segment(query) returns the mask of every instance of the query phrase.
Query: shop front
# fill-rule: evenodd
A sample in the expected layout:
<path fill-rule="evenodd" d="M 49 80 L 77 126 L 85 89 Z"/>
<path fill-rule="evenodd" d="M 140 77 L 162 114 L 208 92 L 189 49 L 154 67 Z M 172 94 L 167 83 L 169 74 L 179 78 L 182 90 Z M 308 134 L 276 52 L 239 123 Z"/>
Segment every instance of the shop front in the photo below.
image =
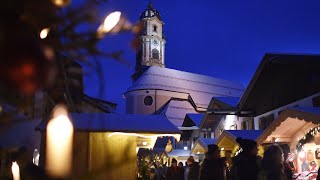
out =
<path fill-rule="evenodd" d="M 286 160 L 290 165 L 296 176 L 314 176 L 319 168 L 320 160 L 320 108 L 289 108 L 283 111 L 282 111 L 278 118 L 274 120 L 257 140 L 257 144 L 258 143 L 264 146 L 275 143 L 280 145 L 287 144 L 290 148 L 289 156 Z"/>
<path fill-rule="evenodd" d="M 221 150 L 221 155 L 222 157 L 226 157 L 229 164 L 231 164 L 231 158 L 235 156 L 239 153 L 240 149 L 238 144 L 236 141 L 237 138 L 240 137 L 244 139 L 248 139 L 256 141 L 257 138 L 261 135 L 263 131 L 259 130 L 224 130 L 217 140 L 216 143 L 220 148 Z M 263 153 L 263 149 L 262 147 L 258 147 L 259 149 L 258 153 L 261 157 Z"/>
<path fill-rule="evenodd" d="M 215 143 L 217 139 L 215 138 L 198 138 L 191 150 L 191 153 L 195 155 L 199 158 L 199 161 L 202 161 L 204 158 L 204 156 L 208 149 L 208 145 L 212 144 L 216 144 Z"/>

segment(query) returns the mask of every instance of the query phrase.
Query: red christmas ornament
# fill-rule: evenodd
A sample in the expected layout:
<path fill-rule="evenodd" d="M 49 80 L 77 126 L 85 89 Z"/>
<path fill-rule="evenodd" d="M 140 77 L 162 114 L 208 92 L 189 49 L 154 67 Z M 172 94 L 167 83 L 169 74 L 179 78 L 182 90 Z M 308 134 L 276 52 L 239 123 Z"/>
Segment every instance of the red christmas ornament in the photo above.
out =
<path fill-rule="evenodd" d="M 7 22 L 5 28 L 1 29 L 4 36 L 4 40 L 0 48 L 1 48 L 0 59 L 1 57 L 0 66 L 0 80 L 10 87 L 23 93 L 27 95 L 30 95 L 41 88 L 46 87 L 50 84 L 50 76 L 54 75 L 55 70 L 54 61 L 46 57 L 44 49 L 37 35 L 37 31 L 33 31 L 31 27 L 24 23 L 20 21 L 16 22 Z"/>

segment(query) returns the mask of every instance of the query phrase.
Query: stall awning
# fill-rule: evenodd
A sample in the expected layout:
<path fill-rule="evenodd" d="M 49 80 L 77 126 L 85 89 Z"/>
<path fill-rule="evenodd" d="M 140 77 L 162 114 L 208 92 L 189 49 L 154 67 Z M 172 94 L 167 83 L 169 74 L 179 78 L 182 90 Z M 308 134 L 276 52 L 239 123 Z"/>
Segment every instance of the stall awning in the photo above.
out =
<path fill-rule="evenodd" d="M 304 136 L 307 131 L 316 126 L 320 124 L 320 108 L 314 107 L 299 107 L 295 108 L 290 108 L 283 110 L 279 116 L 269 125 L 257 140 L 258 144 L 273 142 L 273 141 L 280 142 L 295 142 L 300 137 Z"/>
<path fill-rule="evenodd" d="M 196 142 L 195 142 L 193 147 L 192 148 L 191 153 L 194 154 L 204 154 L 207 150 L 209 144 L 215 144 L 217 139 L 215 138 L 198 138 Z"/>
<path fill-rule="evenodd" d="M 236 139 L 239 137 L 243 138 L 244 139 L 250 139 L 256 141 L 258 137 L 262 134 L 263 131 L 261 130 L 224 130 L 217 140 L 216 143 L 219 147 L 224 148 L 229 150 L 233 150 L 235 145 L 237 145 Z"/>
<path fill-rule="evenodd" d="M 141 133 L 164 134 L 181 134 L 182 132 L 168 120 L 165 116 L 161 115 L 147 115 L 127 114 L 105 113 L 70 113 L 69 115 L 74 127 L 75 131 L 96 132 L 114 132 L 137 133 Z M 38 125 L 37 130 L 45 130 L 47 123 L 45 120 Z"/>
<path fill-rule="evenodd" d="M 167 153 L 168 157 L 189 157 L 191 153 L 191 151 L 189 150 L 179 149 L 175 149 L 171 151 L 172 152 Z"/>

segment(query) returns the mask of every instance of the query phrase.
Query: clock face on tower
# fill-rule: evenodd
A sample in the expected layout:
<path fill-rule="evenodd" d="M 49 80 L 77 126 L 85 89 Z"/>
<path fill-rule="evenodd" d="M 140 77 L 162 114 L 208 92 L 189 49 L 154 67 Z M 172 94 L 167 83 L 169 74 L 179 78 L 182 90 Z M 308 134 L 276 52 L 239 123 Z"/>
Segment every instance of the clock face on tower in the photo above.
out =
<path fill-rule="evenodd" d="M 152 44 L 153 42 L 153 45 L 158 45 L 158 41 L 157 40 L 153 40 Z"/>

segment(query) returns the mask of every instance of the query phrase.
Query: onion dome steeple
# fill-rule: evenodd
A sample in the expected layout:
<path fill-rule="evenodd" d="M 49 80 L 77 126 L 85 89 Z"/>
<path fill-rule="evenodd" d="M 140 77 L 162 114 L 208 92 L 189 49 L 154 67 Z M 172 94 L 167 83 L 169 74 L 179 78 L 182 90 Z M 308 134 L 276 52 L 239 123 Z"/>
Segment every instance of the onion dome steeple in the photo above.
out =
<path fill-rule="evenodd" d="M 150 2 L 147 8 L 144 12 L 142 12 L 140 16 L 140 20 L 141 20 L 145 18 L 149 18 L 156 17 L 160 20 L 161 20 L 161 17 L 159 12 L 155 9 L 154 9 L 152 4 L 151 1 Z"/>
<path fill-rule="evenodd" d="M 132 76 L 132 80 L 136 80 L 148 67 L 152 66 L 165 67 L 165 63 L 164 59 L 165 53 L 165 45 L 166 41 L 163 34 L 163 26 L 164 24 L 161 19 L 159 12 L 153 8 L 151 1 L 147 8 L 140 16 L 139 23 L 143 26 L 137 40 L 139 42 L 139 46 L 137 47 L 136 58 L 136 63 L 135 72 Z"/>

